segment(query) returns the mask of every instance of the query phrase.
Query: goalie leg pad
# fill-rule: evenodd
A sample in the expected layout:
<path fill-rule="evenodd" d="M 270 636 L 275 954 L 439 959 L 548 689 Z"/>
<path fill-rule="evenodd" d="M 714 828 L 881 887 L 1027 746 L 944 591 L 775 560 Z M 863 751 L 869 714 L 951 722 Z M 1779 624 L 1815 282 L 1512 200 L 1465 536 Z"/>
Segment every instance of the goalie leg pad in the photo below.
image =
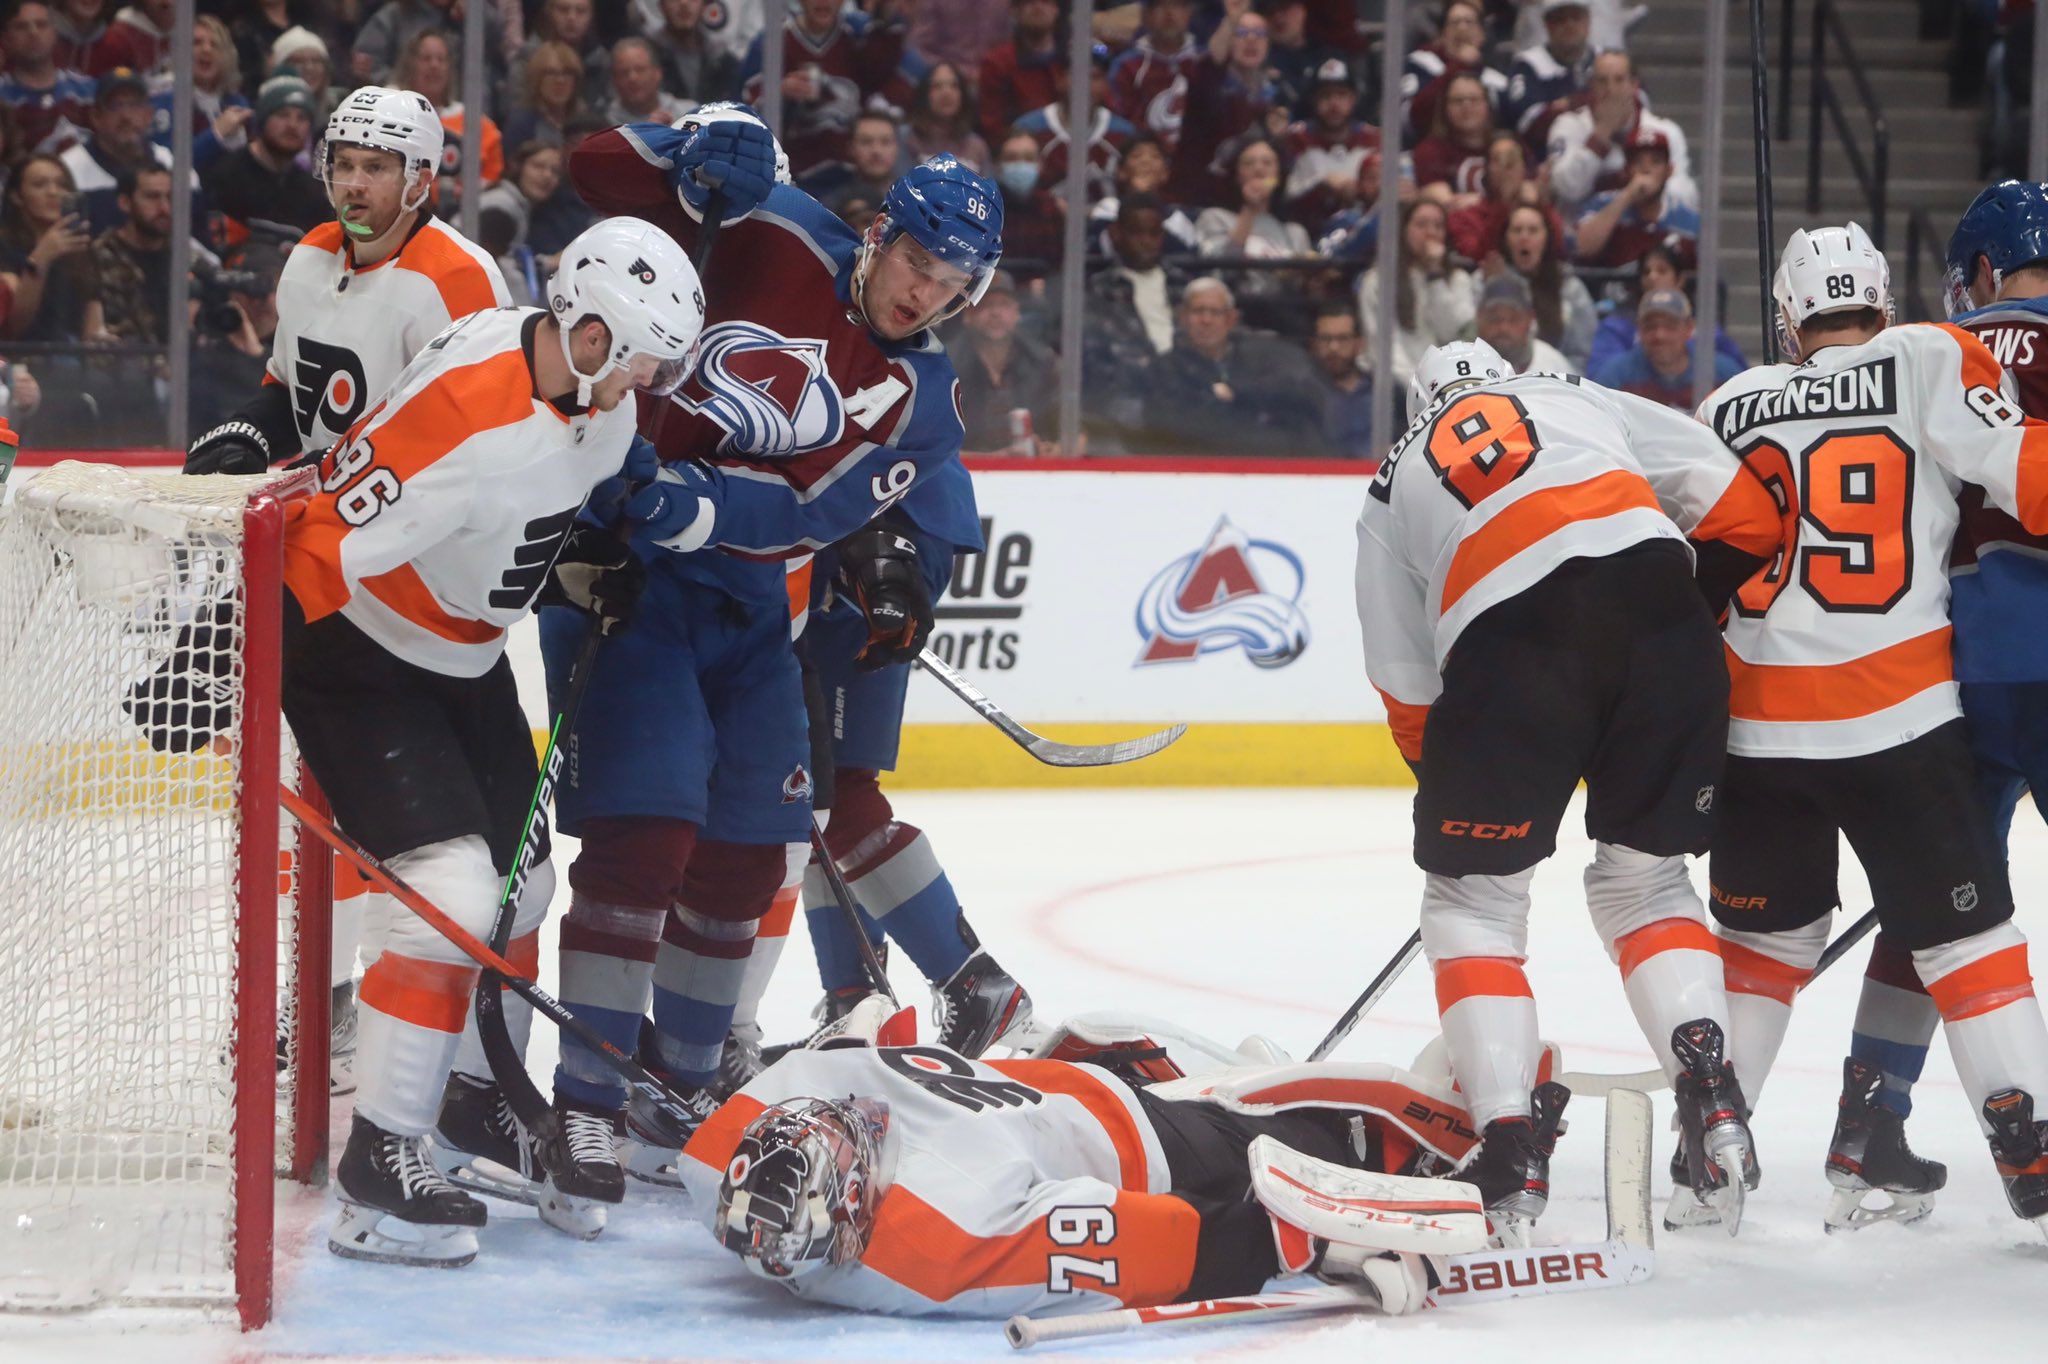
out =
<path fill-rule="evenodd" d="M 1459 1181 L 1412 1178 L 1369 1172 L 1308 1156 L 1262 1134 L 1250 1144 L 1251 1192 L 1273 1217 L 1283 1265 L 1303 1270 L 1302 1243 L 1311 1239 L 1374 1251 L 1443 1254 L 1480 1249 L 1488 1242 L 1487 1222 L 1476 1187 Z"/>

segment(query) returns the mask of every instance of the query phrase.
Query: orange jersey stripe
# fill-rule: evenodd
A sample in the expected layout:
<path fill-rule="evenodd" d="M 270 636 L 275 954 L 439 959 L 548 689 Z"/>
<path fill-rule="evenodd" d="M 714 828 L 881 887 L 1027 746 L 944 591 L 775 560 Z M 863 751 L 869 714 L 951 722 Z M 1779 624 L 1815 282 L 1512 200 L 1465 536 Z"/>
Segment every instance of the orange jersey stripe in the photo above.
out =
<path fill-rule="evenodd" d="M 1856 718 L 1888 708 L 1953 678 L 1949 627 L 1945 626 L 1843 663 L 1812 665 L 1750 663 L 1743 660 L 1729 647 L 1726 655 L 1731 679 L 1730 710 L 1734 719 L 1767 722 L 1823 722 Z"/>
<path fill-rule="evenodd" d="M 1435 965 L 1435 982 L 1439 1013 L 1444 1012 L 1463 999 L 1475 996 L 1534 998 L 1519 959 L 1491 957 L 1466 957 L 1443 960 Z"/>
<path fill-rule="evenodd" d="M 344 248 L 344 231 L 338 221 L 327 221 L 312 228 L 302 237 L 299 244 L 334 254 L 340 253 Z"/>
<path fill-rule="evenodd" d="M 1614 470 L 1574 484 L 1531 492 L 1487 521 L 1459 544 L 1444 582 L 1440 612 L 1448 612 L 1460 598 L 1508 560 L 1575 522 L 1591 520 L 1638 508 L 1660 510 L 1652 488 L 1641 474 L 1628 470 Z"/>
<path fill-rule="evenodd" d="M 408 242 L 398 256 L 398 268 L 422 275 L 435 285 L 451 320 L 457 320 L 479 311 L 496 307 L 498 299 L 484 268 L 454 242 L 435 231 L 421 231 Z"/>
<path fill-rule="evenodd" d="M 1925 984 L 1945 1021 L 1952 1023 L 1987 1013 L 2023 998 L 2034 996 L 2026 942 L 2022 942 L 1989 954 Z"/>
<path fill-rule="evenodd" d="M 1040 1060 L 984 1061 L 998 1072 L 1048 1094 L 1061 1094 L 1077 1100 L 1094 1117 L 1109 1138 L 1118 1156 L 1121 1187 L 1140 1194 L 1149 1188 L 1146 1150 L 1132 1111 L 1107 1086 L 1084 1071 L 1066 1063 Z"/>
<path fill-rule="evenodd" d="M 1700 541 L 1719 541 L 1754 555 L 1768 558 L 1776 552 L 1786 531 L 1775 500 L 1759 479 L 1744 465 L 1724 493 L 1691 533 L 1691 538 Z"/>
<path fill-rule="evenodd" d="M 461 1032 L 479 974 L 477 966 L 424 961 L 386 950 L 366 972 L 360 988 L 360 1003 L 401 1021 L 445 1033 Z"/>
<path fill-rule="evenodd" d="M 1718 944 L 1724 965 L 1724 987 L 1728 992 L 1766 997 L 1789 1006 L 1813 972 L 1783 962 L 1736 942 L 1723 940 Z"/>
<path fill-rule="evenodd" d="M 1423 741 L 1429 706 L 1402 702 L 1383 690 L 1378 690 L 1388 717 L 1390 731 L 1399 751 L 1406 760 L 1412 763 L 1421 761 Z"/>
<path fill-rule="evenodd" d="M 1705 924 L 1691 919 L 1669 918 L 1651 923 L 1620 938 L 1617 942 L 1620 952 L 1619 968 L 1625 981 L 1643 962 L 1660 953 L 1675 950 L 1693 950 L 1719 955 L 1719 942 Z"/>
<path fill-rule="evenodd" d="M 722 1172 L 730 1162 L 746 1127 L 767 1108 L 759 1100 L 744 1094 L 736 1094 L 722 1105 L 703 1123 L 685 1146 L 684 1155 Z"/>
<path fill-rule="evenodd" d="M 371 466 L 389 469 L 403 484 L 481 430 L 518 422 L 533 414 L 531 376 L 522 351 L 507 350 L 478 363 L 449 370 L 412 395 L 374 430 L 367 429 L 387 411 L 380 402 L 335 447 L 340 450 L 367 433 L 376 454 Z M 351 595 L 342 567 L 342 545 L 351 528 L 338 512 L 338 494 L 324 491 L 304 505 L 305 511 L 288 525 L 285 544 L 286 582 L 311 623 L 339 611 Z M 332 464 L 332 450 L 322 469 Z"/>
<path fill-rule="evenodd" d="M 463 644 L 488 643 L 501 637 L 504 631 L 493 625 L 449 614 L 434 596 L 412 564 L 406 564 L 388 573 L 362 580 L 362 587 L 379 601 L 411 622 L 444 639 Z"/>
<path fill-rule="evenodd" d="M 1174 1196 L 1124 1192 L 1114 1201 L 1115 1235 L 1109 1244 L 1062 1245 L 1051 1238 L 1044 1218 L 1008 1235 L 978 1236 L 962 1228 L 908 1188 L 886 1189 L 877 1205 L 875 1223 L 860 1263 L 932 1301 L 944 1302 L 975 1289 L 1047 1285 L 1054 1257 L 1094 1263 L 1100 1271 L 1092 1275 L 1076 1268 L 1069 1279 L 1078 1288 L 1097 1289 L 1130 1307 L 1173 1302 L 1191 1281 L 1201 1217 L 1190 1204 Z"/>

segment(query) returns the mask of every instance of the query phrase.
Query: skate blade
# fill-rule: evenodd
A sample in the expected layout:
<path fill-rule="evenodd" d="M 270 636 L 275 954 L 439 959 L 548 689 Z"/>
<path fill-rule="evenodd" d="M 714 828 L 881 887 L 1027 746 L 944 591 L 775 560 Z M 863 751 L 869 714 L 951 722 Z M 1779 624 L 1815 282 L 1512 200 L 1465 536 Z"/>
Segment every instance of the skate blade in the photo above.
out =
<path fill-rule="evenodd" d="M 1855 1188 L 1837 1188 L 1824 1215 L 1824 1231 L 1829 1234 L 1858 1230 L 1877 1223 L 1897 1221 L 1908 1226 L 1927 1220 L 1934 1210 L 1935 1200 L 1933 1193 L 1918 1194 L 1894 1192 L 1864 1186 Z M 1889 1203 L 1867 1206 L 1861 1201 L 1870 1193 L 1884 1193 L 1889 1199 Z"/>
<path fill-rule="evenodd" d="M 466 1192 L 525 1206 L 535 1206 L 539 1196 L 541 1185 L 494 1161 L 444 1146 L 437 1137 L 429 1148 L 433 1164 L 449 1182 Z"/>
<path fill-rule="evenodd" d="M 361 1261 L 414 1267 L 451 1269 L 469 1265 L 478 1253 L 478 1241 L 474 1227 L 413 1224 L 374 1208 L 343 1202 L 327 1243 L 331 1252 L 339 1256 Z"/>
<path fill-rule="evenodd" d="M 563 1194 L 549 1181 L 544 1187 L 537 1204 L 540 1219 L 546 1224 L 581 1241 L 595 1240 L 605 1229 L 608 1222 L 608 1205 L 595 1200 Z"/>
<path fill-rule="evenodd" d="M 617 1142 L 616 1151 L 626 1175 L 643 1182 L 666 1188 L 677 1189 L 685 1187 L 680 1172 L 680 1151 L 648 1144 L 629 1136 Z"/>
<path fill-rule="evenodd" d="M 1740 1142 L 1733 1142 L 1712 1151 L 1711 1156 L 1723 1174 L 1723 1185 L 1705 1194 L 1706 1201 L 1717 1209 L 1722 1225 L 1731 1238 L 1738 1234 L 1746 1199 L 1743 1171 L 1747 1160 L 1747 1144 Z"/>

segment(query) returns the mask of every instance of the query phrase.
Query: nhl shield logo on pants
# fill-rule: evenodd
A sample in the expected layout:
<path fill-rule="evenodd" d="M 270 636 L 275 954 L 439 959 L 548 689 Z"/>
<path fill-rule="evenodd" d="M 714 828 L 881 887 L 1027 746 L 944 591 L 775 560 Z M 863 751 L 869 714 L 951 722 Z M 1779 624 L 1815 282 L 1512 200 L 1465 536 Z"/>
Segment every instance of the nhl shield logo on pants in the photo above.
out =
<path fill-rule="evenodd" d="M 1952 889 L 1951 894 L 1952 905 L 1957 912 L 1966 913 L 1975 909 L 1979 902 L 1979 895 L 1974 882 L 1968 882 Z"/>

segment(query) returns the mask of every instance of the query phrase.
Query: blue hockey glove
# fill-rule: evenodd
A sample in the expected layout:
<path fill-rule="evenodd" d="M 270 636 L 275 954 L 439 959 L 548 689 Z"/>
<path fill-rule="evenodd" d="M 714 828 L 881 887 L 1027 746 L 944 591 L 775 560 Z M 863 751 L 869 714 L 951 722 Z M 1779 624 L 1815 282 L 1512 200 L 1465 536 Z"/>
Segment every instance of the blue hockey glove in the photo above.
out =
<path fill-rule="evenodd" d="M 686 462 L 661 466 L 654 481 L 633 494 L 625 504 L 624 517 L 630 527 L 631 543 L 644 553 L 655 549 L 685 553 L 701 548 L 708 542 L 716 517 L 719 489 L 715 480 L 702 467 Z"/>
<path fill-rule="evenodd" d="M 655 480 L 661 464 L 655 448 L 644 436 L 635 434 L 620 471 L 600 482 L 591 490 L 580 519 L 587 523 L 609 528 L 618 526 L 623 517 L 626 504 L 636 491 Z"/>
<path fill-rule="evenodd" d="M 775 183 L 775 147 L 773 137 L 765 127 L 750 121 L 726 120 L 701 126 L 674 155 L 674 164 L 669 173 L 671 182 L 690 206 L 702 213 L 713 188 L 722 191 L 727 206 L 723 222 L 728 225 L 742 218 L 766 200 Z"/>

